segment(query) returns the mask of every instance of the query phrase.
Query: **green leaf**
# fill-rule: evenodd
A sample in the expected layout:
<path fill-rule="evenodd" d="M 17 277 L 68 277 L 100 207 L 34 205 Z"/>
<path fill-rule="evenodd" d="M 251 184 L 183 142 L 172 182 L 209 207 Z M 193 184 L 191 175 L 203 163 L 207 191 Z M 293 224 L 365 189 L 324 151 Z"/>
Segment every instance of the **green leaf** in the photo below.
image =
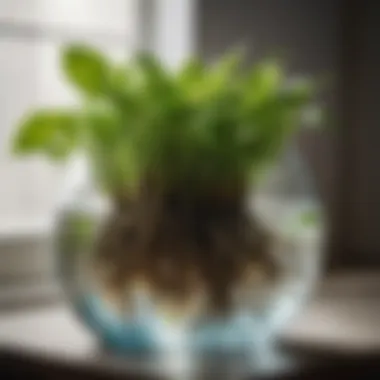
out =
<path fill-rule="evenodd" d="M 247 79 L 246 86 L 245 102 L 248 107 L 253 107 L 258 106 L 277 93 L 282 83 L 284 75 L 282 69 L 276 61 L 266 61 L 261 63 L 256 64 L 253 68 Z"/>
<path fill-rule="evenodd" d="M 97 101 L 89 103 L 83 113 L 82 121 L 83 123 L 83 130 L 84 136 L 87 140 L 89 142 L 100 144 L 105 147 L 112 145 L 116 141 L 120 139 L 121 131 L 121 122 L 122 122 L 120 110 L 110 101 Z"/>
<path fill-rule="evenodd" d="M 103 94 L 107 90 L 110 72 L 110 68 L 106 58 L 98 51 L 88 46 L 76 44 L 67 47 L 62 51 L 61 64 L 62 68 L 68 80 L 87 96 L 98 96 Z"/>
<path fill-rule="evenodd" d="M 226 81 L 233 79 L 233 77 L 237 72 L 242 62 L 244 54 L 240 48 L 239 50 L 235 49 L 235 50 L 225 55 L 215 66 L 216 67 L 212 70 L 221 81 L 225 80 Z"/>
<path fill-rule="evenodd" d="M 77 145 L 78 131 L 78 120 L 75 112 L 63 110 L 40 110 L 24 119 L 19 127 L 18 132 L 14 138 L 13 145 L 14 152 L 17 154 L 23 154 L 44 153 L 50 158 L 55 160 L 63 159 L 67 157 Z"/>
<path fill-rule="evenodd" d="M 38 112 L 22 124 L 15 146 L 18 153 L 40 152 L 50 158 L 65 157 L 78 147 L 87 155 L 98 185 L 111 194 L 129 193 L 138 189 L 145 177 L 153 174 L 160 184 L 168 189 L 190 183 L 200 189 L 229 185 L 235 181 L 246 183 L 251 172 L 257 173 L 276 157 L 290 137 L 302 126 L 306 116 L 317 116 L 307 112 L 315 92 L 314 84 L 308 80 L 297 81 L 286 85 L 284 69 L 277 61 L 268 60 L 258 63 L 248 72 L 240 69 L 241 54 L 236 51 L 226 55 L 210 67 L 195 57 L 186 62 L 180 70 L 174 73 L 151 54 L 139 54 L 135 59 L 119 65 L 112 65 L 97 50 L 81 45 L 71 45 L 63 51 L 62 64 L 69 82 L 75 85 L 86 97 L 78 118 L 74 113 L 56 110 Z"/>
<path fill-rule="evenodd" d="M 212 101 L 229 93 L 231 89 L 240 84 L 240 80 L 238 70 L 242 60 L 242 55 L 241 51 L 234 51 L 228 54 L 227 54 L 208 70 L 205 74 L 197 89 L 196 99 L 200 102 Z"/>
<path fill-rule="evenodd" d="M 198 58 L 195 57 L 188 60 L 179 71 L 178 76 L 178 80 L 180 85 L 184 85 L 184 86 L 196 84 L 203 76 L 205 72 L 205 67 L 202 61 Z"/>

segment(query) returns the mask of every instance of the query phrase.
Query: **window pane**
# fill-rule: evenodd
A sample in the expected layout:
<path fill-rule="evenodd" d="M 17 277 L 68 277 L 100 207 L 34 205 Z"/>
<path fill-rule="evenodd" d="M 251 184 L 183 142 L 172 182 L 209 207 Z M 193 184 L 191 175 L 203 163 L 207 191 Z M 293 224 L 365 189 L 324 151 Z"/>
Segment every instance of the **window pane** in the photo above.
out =
<path fill-rule="evenodd" d="M 135 1 L 131 0 L 0 0 L 0 21 L 7 22 L 12 22 L 54 26 L 84 30 L 93 30 L 128 35 L 134 31 L 135 14 Z"/>
<path fill-rule="evenodd" d="M 57 168 L 41 159 L 31 158 L 20 160 L 10 155 L 10 140 L 16 123 L 27 110 L 42 105 L 66 105 L 75 102 L 76 94 L 64 80 L 63 76 L 59 69 L 59 53 L 62 46 L 65 42 L 57 42 L 47 39 L 36 38 L 32 39 L 24 38 L 0 38 L 0 187 L 0 232 L 11 232 L 15 229 L 20 228 L 29 230 L 48 224 L 59 189 L 61 174 Z M 80 39 L 94 45 L 116 59 L 125 58 L 128 54 L 126 39 L 113 43 L 108 39 L 96 41 L 91 37 Z"/>

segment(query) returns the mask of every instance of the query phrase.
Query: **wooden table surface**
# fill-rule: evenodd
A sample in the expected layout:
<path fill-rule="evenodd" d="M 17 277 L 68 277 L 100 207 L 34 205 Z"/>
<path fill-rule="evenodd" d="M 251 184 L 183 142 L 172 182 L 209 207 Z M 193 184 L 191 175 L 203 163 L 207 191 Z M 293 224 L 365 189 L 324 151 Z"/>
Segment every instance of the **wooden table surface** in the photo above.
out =
<path fill-rule="evenodd" d="M 33 375 L 37 378 L 56 379 L 72 378 L 77 379 L 136 378 L 215 379 L 271 378 L 289 378 L 316 379 L 342 377 L 349 379 L 380 379 L 380 274 L 366 274 L 360 275 L 345 275 L 330 279 L 319 291 L 319 295 L 298 318 L 294 320 L 284 334 L 281 350 L 264 365 L 249 363 L 243 358 L 207 358 L 201 367 L 195 369 L 186 366 L 179 357 L 165 363 L 152 358 L 141 357 L 117 358 L 101 353 L 93 337 L 78 321 L 67 305 L 60 303 L 44 307 L 0 314 L 0 375 L 19 376 Z"/>

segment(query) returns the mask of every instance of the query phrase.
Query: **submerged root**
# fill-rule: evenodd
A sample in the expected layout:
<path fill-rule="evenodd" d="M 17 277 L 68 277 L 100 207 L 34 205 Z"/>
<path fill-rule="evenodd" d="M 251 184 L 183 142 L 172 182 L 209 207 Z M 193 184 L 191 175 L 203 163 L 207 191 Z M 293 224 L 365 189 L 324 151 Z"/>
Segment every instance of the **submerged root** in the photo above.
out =
<path fill-rule="evenodd" d="M 139 287 L 144 289 L 153 299 L 168 300 L 179 309 L 186 309 L 203 299 L 210 311 L 217 312 L 228 311 L 233 303 L 233 292 L 236 286 L 251 286 L 259 279 L 268 281 L 276 277 L 277 269 L 271 254 L 271 238 L 244 210 L 239 204 L 220 202 L 215 202 L 211 199 L 184 200 L 169 197 L 163 199 L 159 208 L 148 208 L 145 214 L 139 203 L 117 208 L 104 226 L 95 251 L 95 265 L 103 270 L 105 287 L 115 295 L 124 300 Z"/>

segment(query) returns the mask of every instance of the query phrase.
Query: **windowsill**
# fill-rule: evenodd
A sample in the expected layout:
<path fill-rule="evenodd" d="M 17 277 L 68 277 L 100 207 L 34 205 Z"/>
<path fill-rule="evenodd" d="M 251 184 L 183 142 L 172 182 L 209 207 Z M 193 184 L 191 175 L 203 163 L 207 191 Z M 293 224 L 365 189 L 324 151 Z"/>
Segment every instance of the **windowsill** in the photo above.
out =
<path fill-rule="evenodd" d="M 51 231 L 51 227 L 52 225 L 51 221 L 46 218 L 26 218 L 24 219 L 8 219 L 4 220 L 0 219 L 0 241 L 6 241 L 10 240 L 14 241 L 35 238 L 47 237 Z"/>
<path fill-rule="evenodd" d="M 0 219 L 0 312 L 9 312 L 16 310 L 47 305 L 58 301 L 62 299 L 62 295 L 56 281 L 53 276 L 53 267 L 54 259 L 51 255 L 49 244 L 52 224 L 45 218 L 25 219 Z"/>
<path fill-rule="evenodd" d="M 0 314 L 5 312 L 7 313 L 14 312 L 18 310 L 34 309 L 39 307 L 51 305 L 61 302 L 63 298 L 63 294 L 62 290 L 56 282 L 52 279 L 37 283 L 31 283 L 0 287 Z"/>
<path fill-rule="evenodd" d="M 329 363 L 338 366 L 339 372 L 354 360 L 380 354 L 380 332 L 376 317 L 380 307 L 380 297 L 367 297 L 366 289 L 371 287 L 366 276 L 357 277 L 349 275 L 332 279 L 333 288 L 346 289 L 344 297 L 338 292 L 328 290 L 329 280 L 326 284 L 327 287 L 323 294 L 316 298 L 300 317 L 295 321 L 287 332 L 284 344 L 285 353 L 295 356 L 295 363 L 300 365 L 299 369 L 304 371 L 305 359 L 311 361 L 312 369 L 318 365 L 324 366 Z M 130 378 L 143 377 L 152 361 L 142 362 L 148 365 L 136 367 L 132 361 L 127 359 L 122 362 L 115 362 L 114 358 L 100 352 L 93 335 L 88 333 L 79 323 L 66 304 L 57 304 L 53 306 L 27 311 L 23 311 L 0 316 L 0 355 L 13 355 L 14 360 L 22 362 L 28 360 L 29 369 L 46 368 L 50 365 L 55 376 L 65 369 L 79 378 L 98 378 L 99 373 L 103 373 L 105 378 L 119 374 L 121 379 L 133 374 Z M 364 291 L 359 298 L 356 288 L 356 284 L 360 285 L 363 280 L 366 285 L 359 287 Z M 87 377 L 82 376 L 84 370 L 94 369 Z M 339 367 L 338 362 L 346 359 L 345 365 Z M 351 374 L 352 369 L 346 369 L 346 376 Z M 215 378 L 222 374 L 218 373 L 210 377 Z M 305 372 L 301 374 L 299 378 L 305 378 Z M 240 375 L 237 369 L 234 378 Z M 148 376 L 144 378 L 157 378 Z M 376 369 L 378 375 L 378 363 Z M 331 376 L 320 376 L 324 378 Z"/>

